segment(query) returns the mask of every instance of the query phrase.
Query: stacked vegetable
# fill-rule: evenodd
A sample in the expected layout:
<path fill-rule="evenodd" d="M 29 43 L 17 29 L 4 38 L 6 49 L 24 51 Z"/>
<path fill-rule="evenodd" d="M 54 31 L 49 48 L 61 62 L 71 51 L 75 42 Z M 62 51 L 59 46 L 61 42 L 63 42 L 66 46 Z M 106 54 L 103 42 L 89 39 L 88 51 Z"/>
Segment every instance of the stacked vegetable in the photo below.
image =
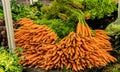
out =
<path fill-rule="evenodd" d="M 24 56 L 24 60 L 20 60 L 20 62 L 23 66 L 27 66 L 31 67 L 40 68 L 47 70 L 55 68 L 62 68 L 66 65 L 66 69 L 72 69 L 76 71 L 81 70 L 83 70 L 87 68 L 91 68 L 96 67 L 105 66 L 110 62 L 115 62 L 116 60 L 117 59 L 110 55 L 108 51 L 111 51 L 112 49 L 111 44 L 109 41 L 110 37 L 107 36 L 105 31 L 101 30 L 95 30 L 95 34 L 93 33 L 87 24 L 82 20 L 80 20 L 78 24 L 76 29 L 76 33 L 74 32 L 70 32 L 68 36 L 65 37 L 57 43 L 56 41 L 57 39 L 57 35 L 44 25 L 41 26 L 33 24 L 33 21 L 32 21 L 28 19 L 21 19 L 19 23 L 23 24 L 25 24 L 16 31 L 18 32 L 15 32 L 15 41 L 17 46 L 21 46 L 23 49 L 23 53 L 18 55 L 22 55 Z"/>
<path fill-rule="evenodd" d="M 33 24 L 33 21 L 29 19 L 25 18 L 23 19 L 21 19 L 18 23 L 23 25 L 23 26 L 17 29 L 15 33 L 15 39 L 16 45 L 22 47 L 23 49 L 23 53 L 22 55 L 25 56 L 25 61 L 20 62 L 24 65 L 22 66 L 29 65 L 30 65 L 30 67 L 34 66 L 35 64 L 38 65 L 35 63 L 39 62 L 39 59 L 38 58 L 39 58 L 43 55 L 40 54 L 44 54 L 47 52 L 41 51 L 40 47 L 50 45 L 55 44 L 57 39 L 57 35 L 45 25 L 41 25 L 41 26 Z M 35 58 L 31 58 L 33 57 L 35 56 L 35 57 Z M 38 56 L 37 58 L 36 57 L 36 56 Z M 22 54 L 18 54 L 20 55 Z M 30 59 L 32 60 L 29 60 Z"/>
<path fill-rule="evenodd" d="M 41 68 L 47 70 L 55 68 L 63 68 L 65 65 L 66 69 L 72 69 L 76 71 L 81 70 L 88 68 L 92 69 L 90 68 L 96 67 L 105 66 L 110 62 L 115 62 L 116 60 L 117 59 L 110 55 L 108 51 L 112 51 L 111 43 L 109 42 L 110 38 L 110 37 L 107 36 L 105 31 L 101 30 L 91 30 L 88 25 L 83 18 L 88 19 L 93 19 L 97 18 L 100 19 L 104 17 L 106 15 L 110 14 L 115 11 L 117 7 L 115 2 L 112 0 L 95 0 L 97 1 L 91 0 L 55 0 L 49 5 L 51 6 L 42 6 L 42 4 L 36 3 L 34 7 L 34 5 L 30 6 L 24 6 L 21 4 L 15 4 L 15 0 L 11 0 L 13 1 L 12 8 L 12 15 L 14 20 L 17 20 L 24 17 L 27 17 L 32 19 L 36 21 L 34 22 L 41 25 L 38 25 L 34 24 L 32 20 L 25 18 L 18 23 L 24 25 L 22 26 L 16 30 L 15 31 L 15 39 L 16 45 L 21 47 L 23 48 L 23 52 L 22 54 L 18 52 L 18 56 L 24 56 L 24 60 L 20 60 L 20 63 L 24 66 L 39 68 Z M 0 16 L 3 16 L 3 12 L 1 8 L 0 12 Z M 85 14 L 81 17 L 79 15 L 83 12 Z M 0 67 L 2 69 L 3 71 L 3 67 Z M 73 31 L 77 30 L 76 31 L 76 32 Z M 81 18 L 83 19 L 78 19 Z"/>
<path fill-rule="evenodd" d="M 116 60 L 117 59 L 110 55 L 108 51 L 112 51 L 111 43 L 109 42 L 110 38 L 110 37 L 107 36 L 105 31 L 103 30 L 91 30 L 88 25 L 85 21 L 85 19 L 93 19 L 97 18 L 99 19 L 104 17 L 104 16 L 109 14 L 115 11 L 117 7 L 115 2 L 112 0 L 105 1 L 103 0 L 99 1 L 90 0 L 86 0 L 82 1 L 78 0 L 55 0 L 48 6 L 40 6 L 40 10 L 38 7 L 36 8 L 31 9 L 31 12 L 26 13 L 26 17 L 28 17 L 34 20 L 35 22 L 36 23 L 41 25 L 37 25 L 31 20 L 26 18 L 22 19 L 18 23 L 24 25 L 22 26 L 16 30 L 15 35 L 15 39 L 16 45 L 21 47 L 23 48 L 23 52 L 22 54 L 18 53 L 18 56 L 24 56 L 24 60 L 20 60 L 20 63 L 24 66 L 39 68 L 41 68 L 47 70 L 55 68 L 61 68 L 66 67 L 66 69 L 71 69 L 76 71 L 83 70 L 87 68 L 91 68 L 105 66 L 109 63 L 111 62 L 115 62 Z M 95 4 L 91 4 L 92 1 L 96 3 Z M 36 10 L 39 10 L 41 12 L 35 13 L 37 12 Z M 32 11 L 34 9 L 35 9 L 35 11 L 36 12 Z M 96 7 L 99 6 L 99 8 Z M 33 13 L 35 14 L 30 14 Z"/>

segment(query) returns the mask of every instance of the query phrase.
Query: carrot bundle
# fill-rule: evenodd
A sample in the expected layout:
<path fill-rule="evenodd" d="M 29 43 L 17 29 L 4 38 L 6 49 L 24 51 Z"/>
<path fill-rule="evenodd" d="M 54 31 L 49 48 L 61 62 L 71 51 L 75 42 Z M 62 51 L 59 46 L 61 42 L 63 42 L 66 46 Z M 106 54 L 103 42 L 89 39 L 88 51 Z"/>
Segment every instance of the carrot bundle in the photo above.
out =
<path fill-rule="evenodd" d="M 54 44 L 42 44 L 42 46 L 38 47 L 40 48 L 35 50 L 37 50 L 36 53 L 32 53 L 32 50 L 30 53 L 26 53 L 29 51 L 25 52 L 24 51 L 22 55 L 24 56 L 24 60 L 20 60 L 20 63 L 24 66 L 33 67 L 38 68 L 42 68 L 48 70 L 46 69 L 50 68 L 48 69 L 53 68 L 54 64 L 52 66 L 50 62 L 49 63 L 47 62 L 51 60 L 52 61 L 53 61 L 57 58 L 51 58 L 56 55 L 55 49 L 56 51 L 57 49 L 57 45 L 56 44 L 52 45 Z"/>
<path fill-rule="evenodd" d="M 111 51 L 112 49 L 111 44 L 109 41 L 110 37 L 107 36 L 105 31 L 101 30 L 95 30 L 95 34 L 93 33 L 87 24 L 82 24 L 79 22 L 77 27 L 76 29 L 76 33 L 74 32 L 69 33 L 69 35 L 65 37 L 58 43 L 56 43 L 57 37 L 58 39 L 57 34 L 56 34 L 50 30 L 47 26 L 43 25 L 42 26 L 33 24 L 28 24 L 28 22 L 22 22 L 24 23 L 23 26 L 20 27 L 16 33 L 15 31 L 15 39 L 16 45 L 21 47 L 23 48 L 23 52 L 24 53 L 20 54 L 24 56 L 24 60 L 20 60 L 20 63 L 24 66 L 39 68 L 41 68 L 47 70 L 55 68 L 63 68 L 63 66 L 66 66 L 66 69 L 71 69 L 76 71 L 81 70 L 83 70 L 87 68 L 91 68 L 96 67 L 105 66 L 110 62 L 115 62 L 116 60 L 117 59 L 110 55 L 108 51 Z M 29 21 L 28 19 L 27 21 Z"/>
<path fill-rule="evenodd" d="M 23 26 L 19 27 L 16 31 L 14 35 L 15 35 L 15 40 L 16 46 L 19 46 L 23 48 L 23 52 L 22 54 L 18 54 L 20 57 L 21 55 L 24 56 L 25 60 L 20 60 L 20 63 L 24 66 L 30 66 L 28 67 L 36 66 L 39 61 L 39 57 L 41 59 L 43 55 L 48 51 L 45 51 L 49 49 L 44 50 L 44 45 L 46 48 L 47 44 L 48 46 L 53 45 L 55 44 L 58 37 L 57 38 L 57 34 L 56 34 L 50 29 L 45 25 L 40 25 L 42 26 L 34 24 L 33 23 L 33 22 L 28 19 L 27 20 L 27 21 L 28 22 L 24 22 L 27 19 L 25 19 L 21 19 L 20 22 L 17 23 L 23 23 Z M 31 24 L 28 23 L 30 22 Z"/>
<path fill-rule="evenodd" d="M 76 33 L 81 36 L 84 37 L 92 38 L 90 39 L 95 41 L 93 42 L 94 44 L 99 43 L 98 45 L 102 46 L 100 47 L 103 48 L 108 51 L 112 50 L 112 48 L 111 44 L 109 40 L 110 40 L 110 37 L 106 35 L 108 34 L 103 30 L 95 30 L 95 35 L 89 27 L 88 24 L 81 24 L 79 21 L 76 29 Z"/>
<path fill-rule="evenodd" d="M 79 22 L 78 22 L 76 30 L 76 33 L 83 37 L 85 36 L 89 36 L 89 37 L 93 36 L 93 34 L 91 30 L 88 25 L 89 24 L 82 24 Z"/>
<path fill-rule="evenodd" d="M 26 25 L 30 25 L 34 24 L 34 21 L 28 18 L 23 18 L 19 20 L 18 24 Z"/>
<path fill-rule="evenodd" d="M 111 44 L 109 40 L 110 40 L 110 37 L 106 35 L 108 34 L 103 30 L 94 30 L 96 31 L 96 35 L 94 40 L 96 40 L 94 41 L 100 44 L 98 45 L 102 46 L 100 47 L 106 50 L 107 51 L 111 51 L 112 49 L 112 48 Z"/>
<path fill-rule="evenodd" d="M 85 25 L 83 24 L 82 26 L 79 22 L 77 28 L 76 33 L 72 32 L 67 36 L 62 39 L 59 43 L 60 46 L 57 51 L 53 51 L 55 52 L 59 52 L 61 53 L 54 56 L 52 56 L 52 58 L 56 58 L 57 60 L 55 65 L 53 64 L 49 65 L 47 64 L 48 67 L 47 67 L 42 68 L 47 70 L 52 68 L 48 66 L 54 65 L 51 67 L 56 68 L 63 68 L 63 66 L 66 66 L 66 69 L 72 69 L 76 71 L 81 70 L 83 70 L 87 68 L 91 68 L 95 67 L 106 66 L 107 64 L 107 63 L 111 62 L 115 62 L 116 60 L 116 58 L 115 58 L 108 53 L 107 51 L 111 51 L 112 49 L 111 43 L 109 41 L 110 37 L 107 36 L 105 31 L 101 30 L 95 30 L 96 34 L 93 34 L 88 25 L 87 24 Z M 54 61 L 50 60 L 50 61 L 46 59 L 47 63 L 51 63 Z M 48 58 L 50 58 L 49 56 Z M 46 64 L 44 65 L 46 66 Z"/>
<path fill-rule="evenodd" d="M 83 70 L 87 68 L 91 68 L 95 67 L 106 66 L 107 64 L 107 63 L 111 62 L 115 62 L 116 60 L 116 58 L 115 58 L 108 53 L 105 49 L 100 47 L 101 45 L 98 44 L 100 43 L 94 43 L 96 44 L 92 43 L 95 41 L 87 37 L 83 37 L 78 35 L 77 33 L 71 32 L 68 36 L 64 37 L 59 43 L 60 46 L 55 50 L 53 50 L 55 51 L 46 55 L 51 55 L 57 52 L 58 53 L 52 56 L 48 56 L 47 59 L 44 60 L 48 63 L 44 64 L 43 70 L 44 69 L 48 70 L 49 69 L 53 69 L 50 67 L 57 68 L 63 68 L 63 66 L 66 66 L 66 69 L 71 69 L 76 71 L 81 70 Z M 54 62 L 54 58 L 56 59 Z M 52 59 L 53 57 L 53 61 Z"/>
<path fill-rule="evenodd" d="M 18 46 L 22 46 L 21 45 L 23 46 L 23 48 L 27 46 L 27 44 L 34 45 L 44 43 L 50 43 L 54 44 L 56 42 L 57 38 L 57 34 L 56 34 L 50 29 L 45 25 L 40 25 L 42 26 L 33 24 L 29 26 L 25 26 L 28 25 L 29 25 L 29 23 L 25 23 L 25 25 L 24 25 L 18 29 L 17 30 L 15 33 L 15 41 Z M 21 44 L 23 43 L 23 45 Z"/>

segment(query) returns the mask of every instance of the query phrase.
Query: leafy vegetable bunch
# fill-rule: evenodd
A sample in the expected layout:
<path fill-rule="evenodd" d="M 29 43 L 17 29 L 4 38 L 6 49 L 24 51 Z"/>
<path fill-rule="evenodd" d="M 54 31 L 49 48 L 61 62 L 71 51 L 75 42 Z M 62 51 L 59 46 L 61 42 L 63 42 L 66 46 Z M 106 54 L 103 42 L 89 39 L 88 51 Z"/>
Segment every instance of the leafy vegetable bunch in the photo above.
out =
<path fill-rule="evenodd" d="M 26 17 L 36 20 L 34 19 L 39 19 L 42 13 L 41 12 L 40 7 L 42 7 L 42 4 L 40 2 L 36 2 L 32 5 L 25 6 L 21 3 L 16 3 L 16 0 L 12 0 L 11 6 L 12 16 L 13 20 L 20 20 L 18 19 Z M 3 18 L 4 18 L 3 9 L 2 3 L 0 6 L 0 17 Z"/>
<path fill-rule="evenodd" d="M 114 0 L 83 0 L 83 2 L 82 3 L 85 8 L 84 13 L 87 14 L 89 13 L 90 14 L 90 18 L 93 19 L 98 18 L 96 19 L 101 19 L 102 18 L 106 15 L 108 15 L 114 12 L 115 11 L 117 11 L 117 2 L 116 4 Z"/>
<path fill-rule="evenodd" d="M 34 3 L 33 5 L 24 6 L 23 4 L 18 4 L 14 2 L 15 1 L 17 0 L 14 0 L 12 3 L 12 12 L 13 20 L 20 20 L 18 19 L 26 17 L 36 20 L 34 19 L 39 19 L 41 15 L 42 14 L 40 9 L 42 6 L 42 5 L 39 1 Z"/>
<path fill-rule="evenodd" d="M 19 64 L 18 59 L 18 55 L 17 57 L 16 53 L 10 53 L 6 51 L 3 47 L 0 47 L 0 72 L 22 72 L 22 66 Z"/>

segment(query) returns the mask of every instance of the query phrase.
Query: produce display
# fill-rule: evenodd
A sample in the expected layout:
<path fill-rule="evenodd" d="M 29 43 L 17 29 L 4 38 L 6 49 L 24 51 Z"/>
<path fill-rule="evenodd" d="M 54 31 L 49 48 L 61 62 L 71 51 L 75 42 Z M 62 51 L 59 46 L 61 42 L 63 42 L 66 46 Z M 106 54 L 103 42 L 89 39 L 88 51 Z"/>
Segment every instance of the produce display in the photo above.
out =
<path fill-rule="evenodd" d="M 119 63 L 119 57 L 115 56 L 114 52 L 120 55 L 119 50 L 120 45 L 119 38 L 120 33 L 119 32 L 119 28 L 120 26 L 115 24 L 109 25 L 107 26 L 108 23 L 107 24 L 103 26 L 104 22 L 101 21 L 107 17 L 108 17 L 112 16 L 113 12 L 116 12 L 118 8 L 117 9 L 117 4 L 115 0 L 54 0 L 48 5 L 47 6 L 43 4 L 39 1 L 36 2 L 31 5 L 24 6 L 23 4 L 19 3 L 17 5 L 16 0 L 12 0 L 11 5 L 12 17 L 14 25 L 14 34 L 16 46 L 15 51 L 17 52 L 17 56 L 16 54 L 9 53 L 2 48 L 0 48 L 0 54 L 5 57 L 4 59 L 0 59 L 0 72 L 22 72 L 22 66 L 24 67 L 35 68 L 39 68 L 44 70 L 61 69 L 69 70 L 77 72 L 82 71 L 89 70 L 102 68 L 103 69 L 108 66 L 117 63 Z M 0 46 L 8 47 L 7 42 L 7 37 L 5 29 L 5 24 L 3 20 L 0 20 Z M 4 18 L 2 3 L 0 6 L 0 18 Z M 98 23 L 97 28 L 94 24 L 95 20 L 96 21 L 96 25 Z M 20 49 L 18 48 L 22 48 L 22 52 L 18 51 Z M 102 20 L 99 22 L 100 21 L 97 22 L 96 20 Z M 10 59 L 6 56 L 9 55 Z M 22 59 L 20 58 L 20 60 L 19 57 L 23 57 Z M 106 30 L 103 29 L 106 27 Z M 13 60 L 14 61 L 9 61 L 9 60 Z M 86 71 L 89 72 L 93 72 L 91 71 Z M 104 20 L 108 22 L 110 21 Z M 10 62 L 10 64 L 8 63 L 6 62 Z M 18 58 L 19 62 L 18 64 Z M 111 20 L 113 19 L 112 17 Z M 65 71 L 68 72 L 70 71 Z"/>
<path fill-rule="evenodd" d="M 107 36 L 105 31 L 101 30 L 95 30 L 95 33 L 93 33 L 87 24 L 82 21 L 79 22 L 76 29 L 76 32 L 71 32 L 65 37 L 58 42 L 56 42 L 57 40 L 57 34 L 56 34 L 52 32 L 49 33 L 49 29 L 46 28 L 45 25 L 37 25 L 33 24 L 33 21 L 25 18 L 23 19 L 22 19 L 17 23 L 23 24 L 15 33 L 15 39 L 16 45 L 22 47 L 23 49 L 23 53 L 18 55 L 22 55 L 24 56 L 24 60 L 20 60 L 20 62 L 23 66 L 27 66 L 31 67 L 40 68 L 47 70 L 56 68 L 60 68 L 62 69 L 65 65 L 66 67 L 66 69 L 71 69 L 76 71 L 83 70 L 87 68 L 91 68 L 96 67 L 105 66 L 110 62 L 115 62 L 116 60 L 117 59 L 110 55 L 108 51 L 111 51 L 112 49 L 111 44 L 109 41 L 110 37 Z M 47 33 L 49 34 L 46 34 Z"/>
<path fill-rule="evenodd" d="M 2 47 L 0 47 L 0 72 L 22 72 L 23 67 L 21 66 L 18 60 L 18 57 L 16 53 L 10 53 L 6 51 L 8 50 L 6 50 Z"/>

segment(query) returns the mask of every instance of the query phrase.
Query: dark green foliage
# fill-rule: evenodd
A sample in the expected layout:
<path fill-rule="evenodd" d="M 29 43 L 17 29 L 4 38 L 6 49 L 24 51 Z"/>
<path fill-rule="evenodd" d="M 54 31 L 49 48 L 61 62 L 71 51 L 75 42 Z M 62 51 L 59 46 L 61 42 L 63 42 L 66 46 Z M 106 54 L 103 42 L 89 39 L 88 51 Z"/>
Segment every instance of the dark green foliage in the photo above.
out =
<path fill-rule="evenodd" d="M 112 55 L 116 57 L 118 60 L 119 63 L 120 61 L 120 56 L 119 58 L 120 54 L 120 33 L 117 34 L 111 35 L 109 36 L 111 36 L 111 40 L 110 40 L 112 44 L 113 50 L 113 51 Z"/>
<path fill-rule="evenodd" d="M 112 13 L 117 10 L 117 3 L 116 3 L 112 0 L 55 0 L 49 5 L 51 6 L 44 6 L 42 7 L 42 11 L 44 15 L 44 18 L 50 19 L 51 18 L 58 18 L 62 19 L 59 17 L 59 13 L 63 13 L 64 14 L 69 18 L 70 16 L 73 12 L 70 11 L 76 9 L 78 10 L 82 10 L 83 11 L 85 15 L 89 13 L 90 14 L 90 18 L 93 19 L 97 18 L 100 19 L 104 17 L 104 16 Z"/>
<path fill-rule="evenodd" d="M 4 18 L 3 9 L 0 9 L 0 18 Z"/>
<path fill-rule="evenodd" d="M 1 1 L 0 8 L 0 18 L 3 18 L 4 17 L 3 12 L 3 8 L 2 3 Z"/>
<path fill-rule="evenodd" d="M 43 13 L 43 18 L 48 19 L 58 19 L 67 20 L 69 18 L 73 18 L 71 16 L 73 13 L 73 11 L 70 11 L 75 9 L 82 10 L 84 8 L 79 1 L 73 0 L 55 0 L 48 6 L 43 6 L 41 9 Z M 65 15 L 66 19 L 63 18 Z M 62 17 L 59 15 L 62 14 Z M 78 15 L 76 14 L 75 14 L 76 16 Z"/>
<path fill-rule="evenodd" d="M 53 19 L 51 20 L 37 20 L 35 23 L 42 25 L 44 24 L 51 28 L 56 34 L 57 32 L 57 36 L 58 35 L 60 39 L 64 37 L 70 33 L 68 32 L 75 31 L 75 26 L 76 28 L 75 23 L 69 22 L 70 21 L 65 22 L 60 19 Z"/>

